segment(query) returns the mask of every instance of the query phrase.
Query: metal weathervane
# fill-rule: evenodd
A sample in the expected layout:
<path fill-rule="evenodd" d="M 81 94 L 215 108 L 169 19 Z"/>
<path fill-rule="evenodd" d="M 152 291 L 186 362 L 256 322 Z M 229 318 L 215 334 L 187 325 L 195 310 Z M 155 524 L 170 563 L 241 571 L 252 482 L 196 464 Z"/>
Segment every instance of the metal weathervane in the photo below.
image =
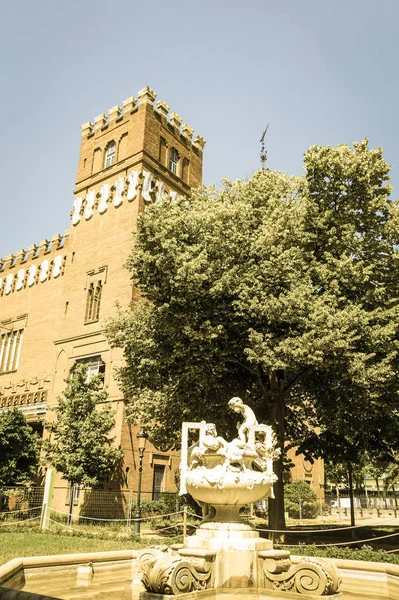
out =
<path fill-rule="evenodd" d="M 262 170 L 266 170 L 267 151 L 265 149 L 265 138 L 267 131 L 269 127 L 269 123 L 268 122 L 266 129 L 264 130 L 260 140 L 261 146 L 261 154 L 260 152 L 261 166 Z"/>

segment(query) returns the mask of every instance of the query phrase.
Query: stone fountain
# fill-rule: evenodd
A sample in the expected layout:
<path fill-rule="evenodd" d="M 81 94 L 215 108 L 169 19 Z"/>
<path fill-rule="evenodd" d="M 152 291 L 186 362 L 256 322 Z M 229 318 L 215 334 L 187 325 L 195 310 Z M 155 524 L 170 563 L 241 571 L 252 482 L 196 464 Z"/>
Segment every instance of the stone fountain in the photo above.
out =
<path fill-rule="evenodd" d="M 239 436 L 230 442 L 217 435 L 215 424 L 204 422 L 183 422 L 182 435 L 181 481 L 180 494 L 190 493 L 202 509 L 203 521 L 193 536 L 188 536 L 183 545 L 175 545 L 168 549 L 150 549 L 140 552 L 139 561 L 143 583 L 147 591 L 141 593 L 140 600 L 161 599 L 173 595 L 185 598 L 216 598 L 218 594 L 238 594 L 243 598 L 256 596 L 259 600 L 275 598 L 328 598 L 336 600 L 343 597 L 338 591 L 340 580 L 337 570 L 330 562 L 319 558 L 308 558 L 298 564 L 292 565 L 288 550 L 273 550 L 273 541 L 261 538 L 240 516 L 240 508 L 265 497 L 273 497 L 273 484 L 277 479 L 273 471 L 273 459 L 278 456 L 272 427 L 258 423 L 253 411 L 239 398 L 231 398 L 229 408 L 242 415 L 243 420 L 237 426 Z M 198 435 L 197 443 L 189 447 L 189 433 Z"/>

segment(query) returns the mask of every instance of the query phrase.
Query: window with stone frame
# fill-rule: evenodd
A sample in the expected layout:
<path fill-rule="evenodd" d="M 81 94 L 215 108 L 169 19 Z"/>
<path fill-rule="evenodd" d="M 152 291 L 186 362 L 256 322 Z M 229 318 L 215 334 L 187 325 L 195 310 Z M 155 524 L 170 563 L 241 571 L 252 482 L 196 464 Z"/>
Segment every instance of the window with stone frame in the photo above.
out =
<path fill-rule="evenodd" d="M 26 325 L 26 315 L 25 315 L 14 320 L 9 320 L 0 324 L 0 374 L 16 371 L 18 369 L 24 334 L 24 330 Z"/>
<path fill-rule="evenodd" d="M 153 481 L 152 500 L 159 500 L 161 494 L 164 490 L 165 469 L 165 465 L 158 464 L 154 464 L 153 471 Z"/>
<path fill-rule="evenodd" d="M 75 364 L 72 370 L 72 375 L 76 365 L 84 365 L 87 369 L 87 382 L 90 382 L 93 377 L 99 375 L 101 376 L 102 380 L 104 379 L 105 369 L 105 363 L 102 358 L 101 354 L 97 354 L 86 357 L 78 358 L 75 359 Z"/>
<path fill-rule="evenodd" d="M 116 145 L 115 141 L 112 141 L 107 144 L 105 151 L 104 168 L 110 167 L 111 166 L 115 163 L 116 157 Z"/>
<path fill-rule="evenodd" d="M 171 148 L 169 156 L 169 170 L 177 176 L 178 170 L 179 154 L 175 148 Z"/>
<path fill-rule="evenodd" d="M 106 274 L 107 270 L 105 266 L 98 270 L 87 273 L 86 290 L 85 324 L 96 322 L 100 319 L 100 311 L 103 292 L 103 287 L 106 281 Z"/>

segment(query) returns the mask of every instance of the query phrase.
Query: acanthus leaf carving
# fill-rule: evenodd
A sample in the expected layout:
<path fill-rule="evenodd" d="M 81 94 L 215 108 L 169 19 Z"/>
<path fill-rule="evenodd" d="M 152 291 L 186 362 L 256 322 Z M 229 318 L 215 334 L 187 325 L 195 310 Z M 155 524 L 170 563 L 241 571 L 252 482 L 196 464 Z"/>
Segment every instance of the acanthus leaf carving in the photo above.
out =
<path fill-rule="evenodd" d="M 262 554 L 265 559 L 263 563 L 263 572 L 265 579 L 263 583 L 264 587 L 275 590 L 287 592 L 288 591 L 306 595 L 327 596 L 337 593 L 341 580 L 338 571 L 334 565 L 325 559 L 310 557 L 296 565 L 292 565 L 289 557 L 285 556 L 285 552 L 271 551 L 269 557 L 266 557 L 267 552 Z"/>

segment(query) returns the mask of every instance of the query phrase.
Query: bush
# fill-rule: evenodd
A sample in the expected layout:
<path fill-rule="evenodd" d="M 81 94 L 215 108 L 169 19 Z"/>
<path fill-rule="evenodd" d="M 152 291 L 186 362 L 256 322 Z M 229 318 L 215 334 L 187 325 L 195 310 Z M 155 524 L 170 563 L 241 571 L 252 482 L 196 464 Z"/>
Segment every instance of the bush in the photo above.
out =
<path fill-rule="evenodd" d="M 175 513 L 179 509 L 180 503 L 178 494 L 175 492 L 162 492 L 160 495 L 159 501 L 164 503 L 167 509 L 165 514 Z"/>
<path fill-rule="evenodd" d="M 347 547 L 332 547 L 322 548 L 315 545 L 310 545 L 300 544 L 294 547 L 291 546 L 284 548 L 290 551 L 291 554 L 305 556 L 316 556 L 330 558 L 356 560 L 374 562 L 382 562 L 394 564 L 399 564 L 399 556 L 380 550 L 378 551 L 374 550 L 370 547 L 364 546 L 360 549 L 355 549 Z"/>
<path fill-rule="evenodd" d="M 296 480 L 291 483 L 286 485 L 284 489 L 285 500 L 284 503 L 285 511 L 293 518 L 315 518 L 320 512 L 320 507 L 315 493 L 307 483 L 300 480 Z"/>
<path fill-rule="evenodd" d="M 145 498 L 143 498 L 140 503 L 140 509 L 142 518 L 145 519 L 148 517 L 153 517 L 159 515 L 165 515 L 176 510 L 170 511 L 167 503 L 164 499 L 154 500 L 148 500 Z M 137 502 L 135 500 L 128 506 L 132 513 L 132 517 L 137 509 Z"/>
<path fill-rule="evenodd" d="M 320 512 L 320 507 L 318 502 L 302 502 L 301 509 L 301 515 L 299 508 L 299 503 L 293 502 L 289 500 L 285 500 L 284 504 L 285 510 L 291 518 L 298 519 L 300 518 L 307 519 L 315 518 Z"/>

